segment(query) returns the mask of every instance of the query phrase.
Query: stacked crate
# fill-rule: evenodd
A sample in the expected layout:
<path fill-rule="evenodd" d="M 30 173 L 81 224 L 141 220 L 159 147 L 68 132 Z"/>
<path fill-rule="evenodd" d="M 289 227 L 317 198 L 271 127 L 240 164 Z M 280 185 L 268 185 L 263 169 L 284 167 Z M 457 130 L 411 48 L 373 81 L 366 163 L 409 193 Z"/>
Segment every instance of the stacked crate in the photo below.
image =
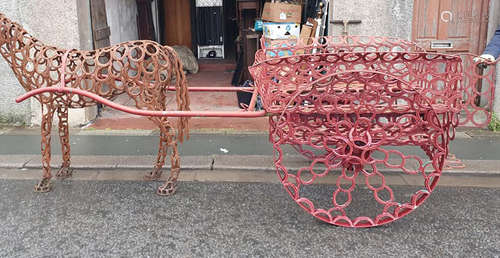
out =
<path fill-rule="evenodd" d="M 264 48 L 269 49 L 285 48 L 296 44 L 300 35 L 300 26 L 302 9 L 301 5 L 276 2 L 267 2 L 264 6 L 262 17 L 264 22 L 263 26 L 264 38 Z M 291 55 L 291 51 L 284 49 L 281 51 L 268 51 L 267 54 L 270 57 L 279 57 Z"/>

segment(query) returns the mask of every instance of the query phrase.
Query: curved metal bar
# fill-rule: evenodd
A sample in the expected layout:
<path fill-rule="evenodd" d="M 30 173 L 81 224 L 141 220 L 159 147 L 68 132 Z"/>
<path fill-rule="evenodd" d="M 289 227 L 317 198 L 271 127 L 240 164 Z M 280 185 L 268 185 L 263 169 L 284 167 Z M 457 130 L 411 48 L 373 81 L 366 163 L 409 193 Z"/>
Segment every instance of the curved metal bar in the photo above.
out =
<path fill-rule="evenodd" d="M 191 92 L 253 92 L 253 91 L 255 87 L 195 87 L 197 86 L 193 87 L 187 86 L 187 90 Z M 169 91 L 176 91 L 175 87 L 170 86 L 166 89 Z"/>
<path fill-rule="evenodd" d="M 31 97 L 48 92 L 75 94 L 90 98 L 98 102 L 117 110 L 136 115 L 155 117 L 234 117 L 249 118 L 262 117 L 266 115 L 266 111 L 251 111 L 253 112 L 245 111 L 165 111 L 143 110 L 132 108 L 116 103 L 92 93 L 79 89 L 74 88 L 53 86 L 53 87 L 40 88 L 29 92 L 15 99 L 18 104 Z"/>

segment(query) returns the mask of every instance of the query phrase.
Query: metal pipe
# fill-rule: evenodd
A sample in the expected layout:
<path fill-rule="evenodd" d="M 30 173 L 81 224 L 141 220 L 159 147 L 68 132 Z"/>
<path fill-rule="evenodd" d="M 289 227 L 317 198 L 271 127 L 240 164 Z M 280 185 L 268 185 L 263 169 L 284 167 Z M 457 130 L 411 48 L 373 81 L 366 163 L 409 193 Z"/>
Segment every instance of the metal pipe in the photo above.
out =
<path fill-rule="evenodd" d="M 259 90 L 255 87 L 253 91 L 253 92 L 249 106 L 248 111 L 253 111 L 255 110 L 255 106 L 257 101 L 258 91 Z"/>
<path fill-rule="evenodd" d="M 158 117 L 229 117 L 252 118 L 265 116 L 266 110 L 250 112 L 248 111 L 167 111 L 147 110 L 143 110 L 132 108 L 116 103 L 90 92 L 79 89 L 67 87 L 60 87 L 54 86 L 52 87 L 48 87 L 36 89 L 26 93 L 20 97 L 16 98 L 16 102 L 19 103 L 31 97 L 48 92 L 64 93 L 69 94 L 75 94 L 90 98 L 97 102 L 98 102 L 117 110 L 136 115 Z"/>
<path fill-rule="evenodd" d="M 212 91 L 217 92 L 233 92 L 242 91 L 249 92 L 253 92 L 255 87 L 187 87 L 188 91 L 199 92 L 208 92 Z M 177 89 L 173 86 L 171 86 L 167 87 L 168 91 L 174 91 Z"/>

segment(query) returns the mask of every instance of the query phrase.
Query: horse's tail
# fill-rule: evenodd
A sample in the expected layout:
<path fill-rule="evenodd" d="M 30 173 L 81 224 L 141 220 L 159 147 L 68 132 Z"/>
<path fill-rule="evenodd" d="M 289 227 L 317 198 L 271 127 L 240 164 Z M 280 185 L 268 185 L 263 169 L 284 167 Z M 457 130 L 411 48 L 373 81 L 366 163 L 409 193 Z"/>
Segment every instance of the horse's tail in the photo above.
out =
<path fill-rule="evenodd" d="M 173 68 L 175 72 L 176 77 L 176 93 L 177 109 L 181 111 L 190 111 L 190 101 L 188 91 L 188 85 L 185 73 L 184 72 L 182 63 L 178 57 L 177 54 L 173 48 L 167 47 L 169 51 Z M 189 117 L 180 117 L 177 124 L 178 138 L 180 142 L 183 142 L 184 138 L 189 139 Z"/>

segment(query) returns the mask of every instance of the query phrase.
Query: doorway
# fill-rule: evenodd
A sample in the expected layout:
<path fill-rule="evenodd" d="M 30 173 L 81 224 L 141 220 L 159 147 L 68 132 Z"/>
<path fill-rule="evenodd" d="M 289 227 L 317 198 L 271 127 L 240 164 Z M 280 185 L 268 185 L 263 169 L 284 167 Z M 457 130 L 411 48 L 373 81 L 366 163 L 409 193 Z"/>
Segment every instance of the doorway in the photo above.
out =
<path fill-rule="evenodd" d="M 201 37 L 206 34 L 198 33 L 205 30 L 199 24 L 199 19 L 196 8 L 196 0 L 160 0 L 159 5 L 159 31 L 161 32 L 160 43 L 168 46 L 178 45 L 182 45 L 190 48 L 197 58 L 198 56 L 198 43 L 202 43 L 207 40 Z M 236 19 L 236 13 L 235 8 L 236 4 L 236 0 L 222 0 L 223 4 L 221 26 L 223 31 L 224 59 L 218 61 L 225 63 L 234 63 L 235 59 L 236 45 L 235 41 L 238 33 Z"/>

